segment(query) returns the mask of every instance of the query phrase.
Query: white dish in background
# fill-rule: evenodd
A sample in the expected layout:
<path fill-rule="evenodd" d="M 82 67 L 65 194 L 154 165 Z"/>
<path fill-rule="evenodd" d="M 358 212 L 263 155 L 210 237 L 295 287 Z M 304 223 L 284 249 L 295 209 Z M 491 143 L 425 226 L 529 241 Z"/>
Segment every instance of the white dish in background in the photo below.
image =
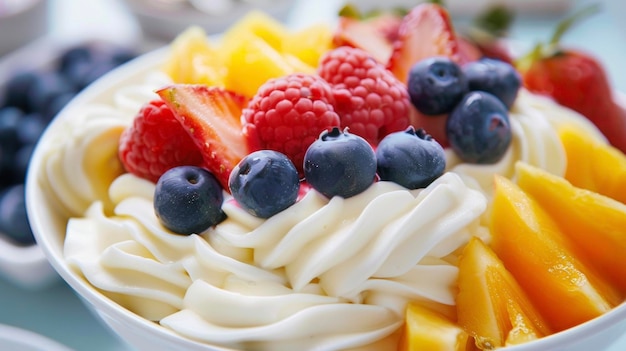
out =
<path fill-rule="evenodd" d="M 8 53 L 43 35 L 48 29 L 48 0 L 0 0 L 0 56 Z"/>
<path fill-rule="evenodd" d="M 23 329 L 11 326 L 0 324 L 0 350 L 31 351 L 72 351 L 71 349 L 57 342 L 42 335 Z"/>
<path fill-rule="evenodd" d="M 157 1 L 147 0 L 124 0 L 137 19 L 144 33 L 150 37 L 169 42 L 191 25 L 196 25 L 204 28 L 207 33 L 217 33 L 222 31 L 241 17 L 253 9 L 261 10 L 279 20 L 284 20 L 291 9 L 294 2 L 293 0 L 161 0 Z"/>
<path fill-rule="evenodd" d="M 64 240 L 67 218 L 55 211 L 55 203 L 46 195 L 46 191 L 38 180 L 44 167 L 44 155 L 69 121 L 73 119 L 76 112 L 87 105 L 102 103 L 110 103 L 111 93 L 120 87 L 145 79 L 149 72 L 156 69 L 165 56 L 166 51 L 160 50 L 143 56 L 110 73 L 88 88 L 67 106 L 44 134 L 35 152 L 27 181 L 27 208 L 36 238 L 48 259 L 59 274 L 74 290 L 80 296 L 82 301 L 122 339 L 139 350 L 168 349 L 181 349 L 193 351 L 215 351 L 228 349 L 195 341 L 175 333 L 173 331 L 141 317 L 122 307 L 108 298 L 86 281 L 84 277 L 68 265 L 63 253 Z M 563 350 L 574 351 L 601 350 L 606 349 L 620 337 L 626 329 L 626 304 L 622 304 L 602 316 L 562 332 L 529 343 L 500 349 L 504 351 L 556 351 Z"/>

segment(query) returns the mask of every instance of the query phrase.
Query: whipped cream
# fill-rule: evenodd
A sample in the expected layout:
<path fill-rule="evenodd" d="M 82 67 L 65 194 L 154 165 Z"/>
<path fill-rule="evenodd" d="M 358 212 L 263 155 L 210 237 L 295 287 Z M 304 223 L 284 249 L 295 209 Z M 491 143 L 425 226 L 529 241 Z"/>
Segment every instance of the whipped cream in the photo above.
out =
<path fill-rule="evenodd" d="M 122 130 L 129 125 L 142 104 L 155 97 L 153 90 L 169 82 L 151 75 L 146 82 L 124 87 L 102 100 L 110 102 L 76 108 L 72 118 L 59 125 L 53 145 L 45 157 L 45 168 L 39 179 L 69 219 L 64 244 L 64 254 L 70 267 L 106 296 L 139 315 L 194 340 L 236 348 L 260 350 L 394 350 L 407 301 L 420 301 L 446 314 L 453 315 L 458 253 L 471 237 L 476 235 L 488 241 L 488 229 L 482 224 L 489 202 L 493 173 L 512 177 L 515 161 L 522 160 L 560 175 L 565 171 L 564 153 L 555 130 L 562 123 L 587 123 L 585 118 L 546 99 L 522 91 L 511 113 L 513 142 L 505 157 L 495 165 L 464 165 L 450 153 L 448 171 L 425 189 L 408 190 L 392 182 L 377 182 L 364 192 L 348 199 L 328 198 L 310 190 L 299 202 L 267 220 L 254 217 L 242 210 L 226 192 L 223 210 L 229 215 L 224 222 L 198 235 L 183 236 L 171 233 L 160 224 L 153 209 L 154 184 L 124 172 L 117 158 L 117 143 Z"/>

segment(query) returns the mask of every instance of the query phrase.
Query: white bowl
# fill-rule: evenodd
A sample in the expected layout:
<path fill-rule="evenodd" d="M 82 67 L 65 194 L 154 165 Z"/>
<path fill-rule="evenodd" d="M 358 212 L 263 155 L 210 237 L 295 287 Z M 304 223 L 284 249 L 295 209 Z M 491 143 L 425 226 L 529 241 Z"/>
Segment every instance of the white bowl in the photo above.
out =
<path fill-rule="evenodd" d="M 65 123 L 73 118 L 73 113 L 86 104 L 110 101 L 110 93 L 121 86 L 142 80 L 149 71 L 153 70 L 165 55 L 163 49 L 140 57 L 110 73 L 85 90 L 59 114 L 41 138 L 33 156 L 27 180 L 27 207 L 33 230 L 39 245 L 54 268 L 67 283 L 73 288 L 84 303 L 118 335 L 131 345 L 140 350 L 189 350 L 193 351 L 228 350 L 221 347 L 204 344 L 181 336 L 168 329 L 137 315 L 122 307 L 103 295 L 74 270 L 70 268 L 63 254 L 64 239 L 67 219 L 56 210 L 57 206 L 47 195 L 47 190 L 40 185 L 39 178 L 43 171 L 43 156 L 53 140 L 63 128 Z M 562 350 L 577 351 L 600 350 L 607 348 L 626 330 L 626 304 L 622 304 L 602 316 L 570 329 L 526 344 L 502 349 L 508 351 L 551 351 Z"/>

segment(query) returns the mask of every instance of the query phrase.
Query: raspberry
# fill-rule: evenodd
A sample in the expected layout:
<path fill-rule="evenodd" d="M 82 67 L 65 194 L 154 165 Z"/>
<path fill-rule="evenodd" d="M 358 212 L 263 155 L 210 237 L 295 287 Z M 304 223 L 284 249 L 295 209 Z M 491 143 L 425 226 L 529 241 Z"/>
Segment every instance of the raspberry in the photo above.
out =
<path fill-rule="evenodd" d="M 362 49 L 349 47 L 340 47 L 326 53 L 320 61 L 318 72 L 320 76 L 331 84 L 335 102 L 334 107 L 340 117 L 342 128 L 348 127 L 351 133 L 356 134 L 366 139 L 370 144 L 375 145 L 386 135 L 393 132 L 405 130 L 410 125 L 410 113 L 411 109 L 409 96 L 405 85 L 397 79 L 394 75 Z"/>
<path fill-rule="evenodd" d="M 260 143 L 260 148 L 278 151 L 288 156 L 302 175 L 304 155 L 307 149 L 319 136 L 322 131 L 339 126 L 340 120 L 332 105 L 333 99 L 331 88 L 327 82 L 315 75 L 301 74 L 293 74 L 269 80 L 259 88 L 257 93 L 243 111 L 244 130 L 251 144 Z"/>
<path fill-rule="evenodd" d="M 202 157 L 194 142 L 185 130 L 176 119 L 171 109 L 161 100 L 156 99 L 143 106 L 134 119 L 133 124 L 124 130 L 120 139 L 118 155 L 126 170 L 131 173 L 145 179 L 156 182 L 162 174 L 173 167 L 186 165 L 197 166 L 202 164 Z"/>

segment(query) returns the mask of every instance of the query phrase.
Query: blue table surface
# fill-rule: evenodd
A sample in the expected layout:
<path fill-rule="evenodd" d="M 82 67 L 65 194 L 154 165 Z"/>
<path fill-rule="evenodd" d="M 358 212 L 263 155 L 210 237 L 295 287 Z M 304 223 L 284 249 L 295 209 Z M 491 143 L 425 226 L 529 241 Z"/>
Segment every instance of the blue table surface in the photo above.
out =
<path fill-rule="evenodd" d="M 7 324 L 33 331 L 51 338 L 76 350 L 104 351 L 123 350 L 131 349 L 120 341 L 89 312 L 66 284 L 60 281 L 40 290 L 33 291 L 20 288 L 0 278 L 0 324 Z M 616 90 L 626 92 L 626 71 L 624 57 L 626 57 L 626 26 L 618 21 L 614 12 L 606 11 L 587 20 L 574 28 L 565 38 L 566 43 L 592 52 L 604 65 L 609 75 L 610 82 Z M 553 28 L 555 19 L 548 16 L 519 16 L 515 23 L 511 37 L 522 42 L 531 43 L 549 36 Z M 337 6 L 335 1 L 324 1 L 316 2 L 298 1 L 289 20 L 296 24 L 308 21 L 321 20 L 332 17 Z M 613 346 L 608 351 L 626 350 L 626 335 Z M 573 2 L 576 8 L 592 1 L 581 0 Z M 604 0 L 605 4 L 615 5 L 619 0 Z"/>

